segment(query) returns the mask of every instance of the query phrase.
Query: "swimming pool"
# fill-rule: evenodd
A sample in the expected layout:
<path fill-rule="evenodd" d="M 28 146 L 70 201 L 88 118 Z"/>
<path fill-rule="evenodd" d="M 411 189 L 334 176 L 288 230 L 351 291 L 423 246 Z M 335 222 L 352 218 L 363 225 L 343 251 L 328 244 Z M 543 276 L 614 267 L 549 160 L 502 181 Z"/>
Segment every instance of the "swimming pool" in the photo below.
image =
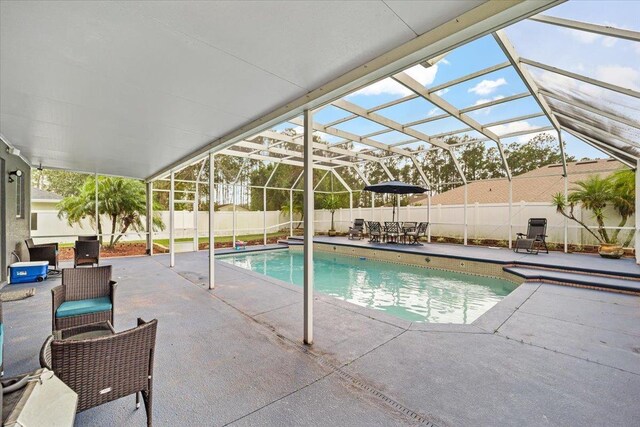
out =
<path fill-rule="evenodd" d="M 327 252 L 314 251 L 314 286 L 316 291 L 362 306 L 384 311 L 399 318 L 417 322 L 469 324 L 496 304 L 518 286 L 507 280 L 390 263 L 335 254 Z M 299 286 L 303 285 L 303 255 L 301 251 L 273 250 L 268 251 L 227 255 L 216 258 L 222 261 Z"/>

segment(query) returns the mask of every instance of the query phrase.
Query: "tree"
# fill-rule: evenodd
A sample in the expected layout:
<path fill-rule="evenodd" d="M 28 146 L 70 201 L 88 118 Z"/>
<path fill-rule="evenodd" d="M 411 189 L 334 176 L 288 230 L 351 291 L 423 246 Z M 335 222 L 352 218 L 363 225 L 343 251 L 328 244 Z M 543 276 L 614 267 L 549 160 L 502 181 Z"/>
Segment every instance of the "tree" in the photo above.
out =
<path fill-rule="evenodd" d="M 562 193 L 554 194 L 552 202 L 556 207 L 558 213 L 578 223 L 588 231 L 601 243 L 617 243 L 620 230 L 626 223 L 629 217 L 635 213 L 635 173 L 630 170 L 621 170 L 603 179 L 598 175 L 589 176 L 586 180 L 578 181 L 566 200 Z M 598 227 L 596 235 L 584 222 L 577 219 L 573 212 L 577 204 L 581 204 L 583 208 L 593 212 Z M 608 205 L 612 206 L 621 218 L 617 228 L 610 236 L 605 227 L 605 209 Z M 623 246 L 628 246 L 633 238 L 633 230 L 624 241 Z"/>
<path fill-rule="evenodd" d="M 513 175 L 519 175 L 532 170 L 551 164 L 562 163 L 562 157 L 555 138 L 548 133 L 543 133 L 537 135 L 526 143 L 522 144 L 516 142 L 509 144 L 505 151 Z M 575 161 L 574 157 L 568 156 L 566 161 Z"/>
<path fill-rule="evenodd" d="M 321 208 L 328 210 L 331 214 L 331 226 L 330 231 L 335 231 L 334 220 L 334 215 L 337 209 L 341 208 L 341 202 L 336 195 L 331 193 L 324 196 L 322 201 Z"/>
<path fill-rule="evenodd" d="M 87 174 L 80 173 L 61 170 L 46 169 L 40 170 L 37 169 L 32 171 L 32 180 L 33 184 L 36 188 L 52 192 L 64 197 L 78 194 L 86 179 L 91 176 Z"/>
<path fill-rule="evenodd" d="M 101 217 L 106 215 L 110 218 L 111 227 L 109 247 L 113 247 L 130 229 L 140 233 L 143 229 L 142 216 L 146 215 L 146 197 L 144 185 L 141 181 L 130 179 L 100 176 L 98 180 L 98 210 L 100 215 L 96 219 L 95 198 L 95 178 L 87 177 L 78 194 L 65 197 L 58 205 L 59 212 L 57 217 L 61 218 L 65 217 L 70 226 L 75 223 L 80 224 L 83 219 L 89 218 L 92 224 L 97 226 L 102 245 L 103 226 Z M 155 213 L 152 221 L 154 229 L 164 230 L 164 225 L 159 214 Z M 161 206 L 154 204 L 154 211 L 159 210 Z"/>

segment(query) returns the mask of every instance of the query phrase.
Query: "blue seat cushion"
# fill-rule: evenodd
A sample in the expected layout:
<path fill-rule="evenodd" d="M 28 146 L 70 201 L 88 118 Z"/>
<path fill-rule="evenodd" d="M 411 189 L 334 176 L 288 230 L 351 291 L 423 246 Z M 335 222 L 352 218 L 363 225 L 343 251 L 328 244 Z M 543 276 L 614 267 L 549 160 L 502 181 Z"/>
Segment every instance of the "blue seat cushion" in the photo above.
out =
<path fill-rule="evenodd" d="M 56 313 L 56 318 L 62 318 L 112 310 L 112 305 L 110 297 L 100 297 L 98 298 L 88 299 L 73 301 L 67 301 L 61 304 Z"/>

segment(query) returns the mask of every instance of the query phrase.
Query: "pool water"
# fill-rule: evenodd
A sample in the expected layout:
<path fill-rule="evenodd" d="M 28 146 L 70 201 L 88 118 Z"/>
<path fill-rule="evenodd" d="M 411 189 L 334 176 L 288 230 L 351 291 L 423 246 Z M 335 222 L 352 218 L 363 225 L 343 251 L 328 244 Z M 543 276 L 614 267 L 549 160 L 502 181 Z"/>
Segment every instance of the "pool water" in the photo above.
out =
<path fill-rule="evenodd" d="M 314 251 L 314 287 L 316 291 L 362 306 L 384 311 L 402 319 L 419 322 L 469 324 L 492 307 L 518 286 L 506 280 L 384 262 L 338 255 L 326 252 Z M 303 255 L 301 251 L 274 250 L 261 252 L 228 255 L 217 258 L 222 261 L 296 285 L 303 286 Z"/>

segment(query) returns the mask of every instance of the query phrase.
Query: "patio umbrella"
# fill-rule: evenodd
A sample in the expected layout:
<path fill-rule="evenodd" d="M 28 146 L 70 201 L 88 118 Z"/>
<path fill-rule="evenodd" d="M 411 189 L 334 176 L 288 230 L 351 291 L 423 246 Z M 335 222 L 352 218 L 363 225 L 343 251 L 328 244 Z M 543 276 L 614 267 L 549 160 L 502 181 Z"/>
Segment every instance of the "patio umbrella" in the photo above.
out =
<path fill-rule="evenodd" d="M 418 193 L 420 194 L 429 190 L 419 186 L 398 181 L 389 181 L 366 186 L 364 190 L 377 193 L 394 194 L 393 215 L 393 221 L 395 221 L 395 209 L 397 202 L 397 194 L 414 194 Z"/>

